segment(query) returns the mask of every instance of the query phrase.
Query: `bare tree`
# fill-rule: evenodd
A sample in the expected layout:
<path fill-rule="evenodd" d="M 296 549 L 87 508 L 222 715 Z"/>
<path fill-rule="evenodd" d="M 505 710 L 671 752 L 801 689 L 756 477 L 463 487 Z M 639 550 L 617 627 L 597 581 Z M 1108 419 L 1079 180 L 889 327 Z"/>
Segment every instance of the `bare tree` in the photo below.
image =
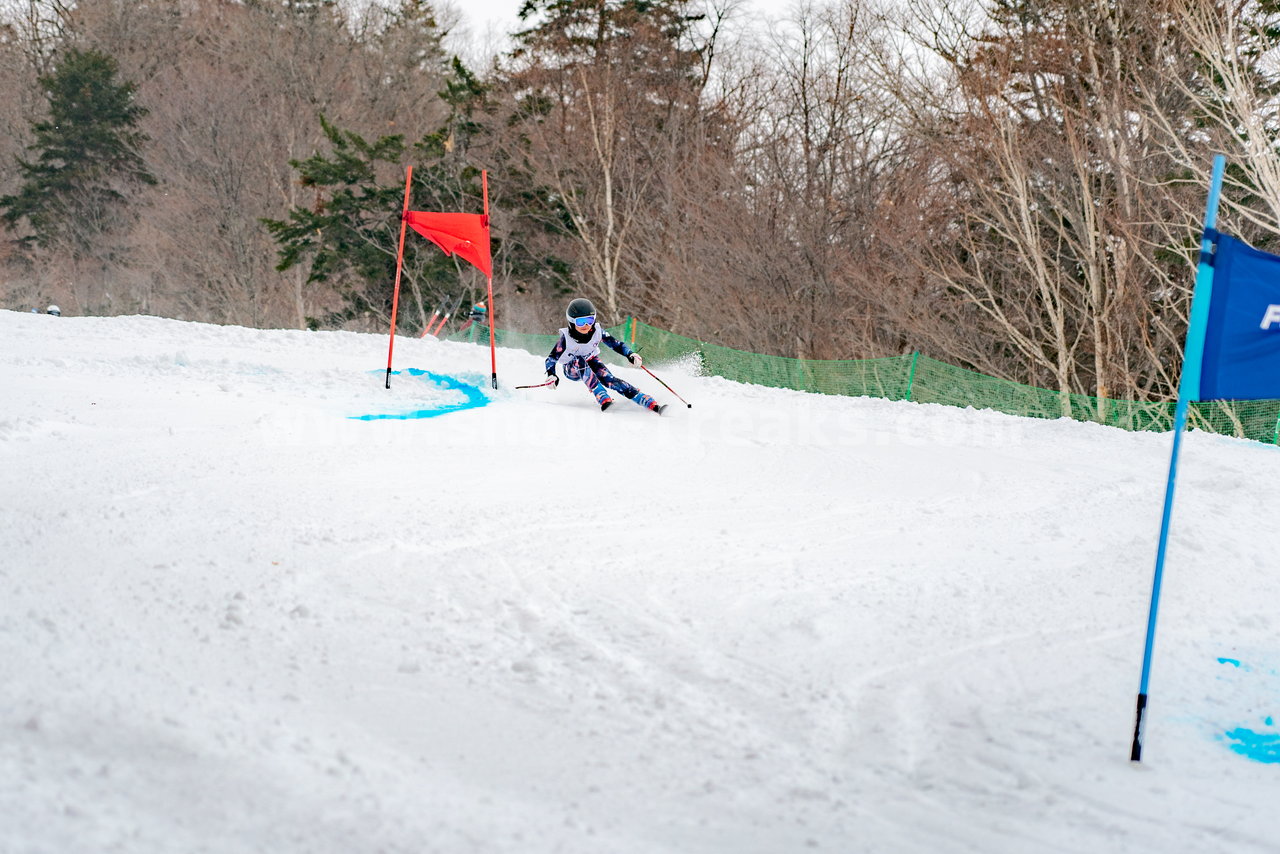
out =
<path fill-rule="evenodd" d="M 1053 0 L 974 25 L 961 10 L 944 1 L 916 15 L 916 49 L 927 50 L 946 74 L 935 81 L 897 69 L 891 76 L 904 108 L 910 103 L 912 133 L 932 151 L 920 171 L 932 179 L 931 210 L 944 210 L 925 252 L 917 253 L 922 298 L 967 309 L 957 316 L 980 324 L 980 336 L 939 324 L 930 338 L 950 357 L 1023 382 L 1047 382 L 1061 392 L 1062 412 L 1071 411 L 1069 393 L 1094 393 L 1102 417 L 1107 397 L 1167 394 L 1168 367 L 1178 324 L 1160 321 L 1178 295 L 1176 280 L 1187 271 L 1164 223 L 1182 220 L 1187 187 L 1169 179 L 1178 164 L 1163 153 L 1165 131 L 1149 115 L 1153 99 L 1170 115 L 1180 108 L 1175 83 L 1187 70 L 1185 45 L 1179 41 L 1169 6 L 1161 1 L 1119 4 L 1103 0 Z"/>
<path fill-rule="evenodd" d="M 586 292 L 600 301 L 614 319 L 633 301 L 624 291 L 625 267 L 638 221 L 649 211 L 651 199 L 665 179 L 662 152 L 697 111 L 701 73 L 696 51 L 685 43 L 685 0 L 675 0 L 643 6 L 603 0 L 581 0 L 554 6 L 552 18 L 526 34 L 505 75 L 504 90 L 510 99 L 512 143 L 507 156 L 526 165 L 536 181 L 546 186 L 580 242 L 579 263 Z"/>
<path fill-rule="evenodd" d="M 446 113 L 438 96 L 444 63 L 434 17 L 426 3 L 407 0 L 395 6 L 369 6 L 355 21 L 331 4 L 296 5 L 222 0 L 161 0 L 146 4 L 81 0 L 71 17 L 66 38 L 92 44 L 116 56 L 139 84 L 139 96 L 151 109 L 144 128 L 153 140 L 146 155 L 160 182 L 132 239 L 134 248 L 128 289 L 131 305 L 162 313 L 242 324 L 305 326 L 311 318 L 327 317 L 342 304 L 342 281 L 326 286 L 307 285 L 304 271 L 275 272 L 277 247 L 258 219 L 280 215 L 294 205 L 324 205 L 324 197 L 298 184 L 289 160 L 305 158 L 325 143 L 318 115 L 369 134 L 400 133 L 412 139 L 431 131 Z M 398 166 L 387 166 L 386 180 L 395 182 Z"/>
<path fill-rule="evenodd" d="M 47 75 L 52 69 L 53 55 L 64 39 L 75 4 L 67 0 L 9 0 L 0 7 L 0 19 L 13 28 L 18 37 L 16 43 L 21 46 L 28 63 L 36 75 Z"/>
<path fill-rule="evenodd" d="M 1227 182 L 1237 189 L 1224 195 L 1227 209 L 1254 233 L 1280 235 L 1280 159 L 1276 121 L 1280 116 L 1280 73 L 1273 61 L 1280 39 L 1277 33 L 1280 15 L 1269 6 L 1238 0 L 1169 0 L 1181 34 L 1197 64 L 1174 80 L 1185 110 L 1179 114 L 1153 104 L 1152 120 L 1159 123 L 1168 153 L 1181 168 L 1195 175 L 1206 174 L 1210 153 L 1217 150 L 1233 155 Z"/>

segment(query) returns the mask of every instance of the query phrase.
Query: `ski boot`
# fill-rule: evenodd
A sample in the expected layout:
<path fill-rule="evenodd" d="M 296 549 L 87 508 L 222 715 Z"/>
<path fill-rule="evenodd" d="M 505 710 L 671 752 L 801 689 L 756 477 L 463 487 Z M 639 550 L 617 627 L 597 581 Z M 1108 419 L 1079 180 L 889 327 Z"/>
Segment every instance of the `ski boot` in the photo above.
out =
<path fill-rule="evenodd" d="M 655 399 L 648 395 L 643 393 L 639 393 L 632 399 L 635 403 L 644 407 L 656 413 L 661 414 L 662 408 L 657 403 Z"/>

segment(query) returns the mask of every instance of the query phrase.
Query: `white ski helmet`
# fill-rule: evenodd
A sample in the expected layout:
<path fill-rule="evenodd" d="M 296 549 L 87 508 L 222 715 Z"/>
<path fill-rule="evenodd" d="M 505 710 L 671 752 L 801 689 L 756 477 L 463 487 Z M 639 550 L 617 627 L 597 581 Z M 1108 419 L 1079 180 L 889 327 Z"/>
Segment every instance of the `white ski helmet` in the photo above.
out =
<path fill-rule="evenodd" d="M 61 314 L 60 308 L 56 304 L 52 304 L 46 309 L 46 313 L 55 316 L 60 316 Z"/>

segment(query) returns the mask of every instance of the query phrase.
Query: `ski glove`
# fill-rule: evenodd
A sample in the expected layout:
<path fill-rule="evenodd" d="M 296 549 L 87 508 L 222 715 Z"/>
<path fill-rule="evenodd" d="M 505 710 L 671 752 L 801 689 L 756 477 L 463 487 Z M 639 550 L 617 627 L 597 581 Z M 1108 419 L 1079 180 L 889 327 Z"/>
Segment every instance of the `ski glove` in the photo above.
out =
<path fill-rule="evenodd" d="M 559 378 L 557 374 L 553 371 L 548 371 L 547 376 L 548 380 L 552 382 L 553 388 L 558 388 Z"/>
<path fill-rule="evenodd" d="M 628 357 L 632 364 L 638 367 L 643 367 L 643 361 L 641 357 L 638 353 L 633 353 Z"/>

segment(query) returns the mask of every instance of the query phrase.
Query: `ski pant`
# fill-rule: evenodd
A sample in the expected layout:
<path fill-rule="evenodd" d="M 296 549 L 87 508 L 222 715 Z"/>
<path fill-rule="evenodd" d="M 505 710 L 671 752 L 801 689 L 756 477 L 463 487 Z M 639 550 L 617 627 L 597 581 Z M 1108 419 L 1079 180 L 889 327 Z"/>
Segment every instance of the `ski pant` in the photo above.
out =
<path fill-rule="evenodd" d="M 596 355 L 588 358 L 574 358 L 562 364 L 564 376 L 570 380 L 582 380 L 600 403 L 610 398 L 607 389 L 612 389 L 629 399 L 636 400 L 638 396 L 643 399 L 636 402 L 646 406 L 652 399 L 627 382 L 613 375 L 605 364 Z"/>

